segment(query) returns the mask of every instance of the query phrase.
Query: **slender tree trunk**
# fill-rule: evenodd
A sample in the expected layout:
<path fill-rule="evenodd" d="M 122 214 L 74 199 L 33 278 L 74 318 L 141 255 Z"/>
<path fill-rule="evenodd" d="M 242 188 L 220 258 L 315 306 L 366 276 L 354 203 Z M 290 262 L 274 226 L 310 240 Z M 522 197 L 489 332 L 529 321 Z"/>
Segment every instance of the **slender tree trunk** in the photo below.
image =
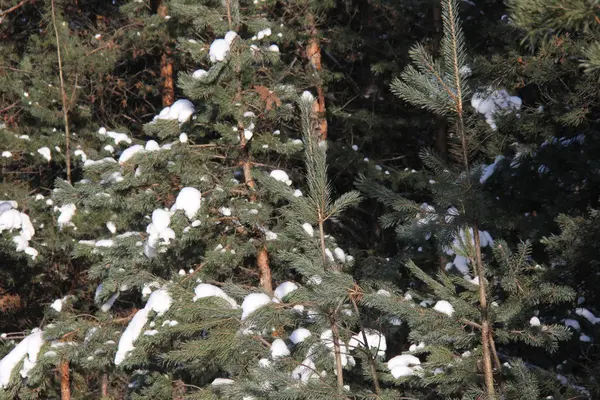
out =
<path fill-rule="evenodd" d="M 169 43 L 165 43 L 163 52 L 161 56 L 160 67 L 160 74 L 162 82 L 162 101 L 163 107 L 169 106 L 174 103 L 175 99 L 174 86 L 173 69 L 172 52 Z M 161 1 L 158 6 L 157 13 L 161 18 L 165 18 L 168 14 L 168 7 Z"/>
<path fill-rule="evenodd" d="M 59 35 L 56 20 L 55 2 L 52 0 L 51 3 L 52 20 L 56 39 L 56 47 L 58 62 L 59 72 L 63 117 L 65 128 L 65 149 L 66 169 L 67 181 L 71 184 L 71 162 L 70 145 L 69 112 L 69 104 L 66 92 L 63 72 L 61 50 Z"/>
<path fill-rule="evenodd" d="M 109 385 L 108 377 L 108 373 L 104 373 L 103 375 L 102 373 L 101 384 L 101 395 L 104 397 L 108 397 L 108 383 Z"/>
<path fill-rule="evenodd" d="M 485 276 L 481 253 L 481 247 L 478 227 L 475 223 L 473 227 L 473 232 L 475 248 L 475 263 L 476 271 L 479 281 L 479 296 L 481 315 L 481 332 L 483 356 L 483 364 L 485 383 L 488 400 L 496 400 L 492 363 L 491 348 L 491 329 L 488 311 L 487 296 L 485 281 Z"/>
<path fill-rule="evenodd" d="M 66 361 L 62 361 L 59 365 L 60 376 L 61 384 L 61 400 L 71 400 L 70 381 L 70 376 L 69 363 Z"/>
<path fill-rule="evenodd" d="M 322 80 L 320 74 L 322 70 L 321 58 L 321 49 L 318 30 L 314 14 L 309 10 L 307 14 L 307 19 L 309 39 L 306 49 L 306 55 L 312 68 L 316 75 L 317 83 L 316 82 L 317 100 L 314 106 L 314 110 L 318 118 L 319 134 L 321 140 L 326 140 L 328 133 L 328 126 L 325 113 L 326 112 L 324 92 L 322 84 Z"/>
<path fill-rule="evenodd" d="M 343 367 L 341 358 L 340 337 L 336 319 L 333 317 L 331 324 L 332 336 L 334 348 L 334 352 L 336 368 L 337 380 L 339 390 L 342 390 L 344 385 L 343 372 Z"/>

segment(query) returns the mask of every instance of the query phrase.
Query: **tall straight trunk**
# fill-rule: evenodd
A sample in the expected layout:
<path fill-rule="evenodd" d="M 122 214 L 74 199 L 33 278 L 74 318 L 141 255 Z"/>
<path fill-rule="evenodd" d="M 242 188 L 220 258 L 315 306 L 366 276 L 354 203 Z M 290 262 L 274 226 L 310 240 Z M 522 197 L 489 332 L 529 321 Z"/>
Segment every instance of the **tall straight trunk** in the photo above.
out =
<path fill-rule="evenodd" d="M 169 106 L 174 103 L 175 100 L 173 70 L 172 51 L 168 42 L 164 44 L 163 54 L 161 54 L 160 67 L 160 73 L 162 84 L 162 89 L 161 91 L 163 107 Z M 168 14 L 168 7 L 161 1 L 158 6 L 157 13 L 161 18 L 165 18 Z"/>
<path fill-rule="evenodd" d="M 488 400 L 496 400 L 495 392 L 493 370 L 492 366 L 491 341 L 492 332 L 490 323 L 484 270 L 481 253 L 481 247 L 478 227 L 475 223 L 473 227 L 473 232 L 475 248 L 475 265 L 476 271 L 479 281 L 479 297 L 481 317 L 481 335 L 483 358 L 483 366 L 486 390 Z"/>
<path fill-rule="evenodd" d="M 324 92 L 322 84 L 322 79 L 320 75 L 322 69 L 321 58 L 321 49 L 319 37 L 319 33 L 314 14 L 309 10 L 307 14 L 307 19 L 309 39 L 306 49 L 306 55 L 312 68 L 317 76 L 316 90 L 317 92 L 317 100 L 314 106 L 314 110 L 318 118 L 319 134 L 321 140 L 326 140 L 328 133 L 328 126 L 325 113 L 326 112 Z"/>
<path fill-rule="evenodd" d="M 70 374 L 69 365 L 68 361 L 62 360 L 59 365 L 59 369 L 61 385 L 61 400 L 71 400 L 70 381 Z"/>

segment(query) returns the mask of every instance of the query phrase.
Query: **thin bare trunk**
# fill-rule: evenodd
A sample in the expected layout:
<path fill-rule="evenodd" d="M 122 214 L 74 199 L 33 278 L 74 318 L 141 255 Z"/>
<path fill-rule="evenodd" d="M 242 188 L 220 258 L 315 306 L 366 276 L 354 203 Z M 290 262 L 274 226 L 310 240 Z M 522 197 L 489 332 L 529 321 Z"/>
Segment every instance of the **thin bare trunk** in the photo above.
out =
<path fill-rule="evenodd" d="M 101 388 L 101 395 L 104 397 L 108 397 L 108 382 L 109 384 L 108 377 L 108 373 L 104 373 L 103 375 L 102 373 Z"/>
<path fill-rule="evenodd" d="M 60 83 L 64 125 L 65 125 L 65 152 L 67 181 L 71 184 L 71 166 L 70 143 L 69 116 L 68 118 L 69 105 L 65 87 L 63 72 L 60 41 L 56 20 L 55 2 L 52 0 L 51 2 L 52 20 L 56 39 L 56 43 Z"/>
<path fill-rule="evenodd" d="M 307 15 L 307 19 L 309 39 L 306 49 L 306 55 L 312 68 L 315 72 L 317 79 L 316 87 L 317 93 L 317 100 L 315 104 L 314 110 L 318 118 L 319 134 L 321 140 L 326 140 L 328 133 L 328 126 L 325 113 L 326 113 L 324 91 L 322 85 L 322 80 L 320 74 L 322 70 L 321 58 L 321 49 L 318 30 L 315 18 L 313 13 L 309 11 Z"/>
<path fill-rule="evenodd" d="M 334 348 L 335 361 L 336 365 L 336 370 L 338 387 L 341 391 L 344 385 L 343 374 L 343 367 L 341 357 L 340 339 L 339 332 L 335 318 L 333 318 L 331 324 L 332 336 Z"/>
<path fill-rule="evenodd" d="M 319 227 L 320 241 L 322 253 L 322 257 L 324 265 L 324 267 L 327 263 L 326 249 L 325 240 L 324 227 L 324 223 L 322 219 L 320 217 L 319 223 Z"/>
<path fill-rule="evenodd" d="M 71 400 L 70 381 L 70 376 L 69 363 L 66 361 L 62 361 L 59 365 L 60 376 L 61 384 L 61 400 Z"/>
<path fill-rule="evenodd" d="M 226 6 L 228 25 L 230 30 L 232 29 L 232 25 L 231 6 L 231 0 L 226 0 Z"/>
<path fill-rule="evenodd" d="M 258 252 L 257 257 L 257 263 L 259 271 L 260 286 L 271 294 L 273 292 L 272 281 L 272 277 L 271 270 L 269 264 L 269 258 L 268 253 L 266 247 L 263 246 Z"/>
<path fill-rule="evenodd" d="M 488 400 L 495 400 L 494 376 L 493 375 L 491 351 L 491 328 L 489 319 L 484 269 L 482 259 L 478 226 L 475 224 L 473 227 L 473 231 L 475 250 L 475 265 L 476 271 L 479 281 L 479 296 L 481 316 L 481 332 L 483 356 L 483 364 L 484 374 L 487 396 Z"/>
<path fill-rule="evenodd" d="M 371 349 L 370 349 L 364 326 L 360 317 L 360 313 L 356 301 L 354 297 L 350 296 L 351 300 L 359 322 L 359 327 L 361 331 L 364 343 L 367 353 L 368 361 L 375 388 L 375 392 L 378 396 L 381 391 L 376 368 L 374 360 L 374 357 L 371 353 Z"/>
<path fill-rule="evenodd" d="M 169 44 L 165 42 L 163 52 L 161 56 L 160 67 L 160 74 L 162 82 L 162 101 L 163 107 L 169 106 L 174 103 L 175 99 L 173 72 L 172 52 Z M 165 18 L 168 14 L 168 7 L 162 2 L 158 5 L 157 13 L 161 18 Z"/>

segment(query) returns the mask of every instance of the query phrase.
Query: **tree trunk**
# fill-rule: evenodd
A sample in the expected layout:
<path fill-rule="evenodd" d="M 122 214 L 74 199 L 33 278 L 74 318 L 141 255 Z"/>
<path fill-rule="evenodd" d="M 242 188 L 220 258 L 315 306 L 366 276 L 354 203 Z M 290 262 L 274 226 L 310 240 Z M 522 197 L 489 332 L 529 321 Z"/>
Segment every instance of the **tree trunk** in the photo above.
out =
<path fill-rule="evenodd" d="M 62 361 L 59 365 L 60 378 L 61 382 L 61 400 L 71 400 L 70 383 L 70 376 L 69 363 L 66 361 Z"/>
<path fill-rule="evenodd" d="M 160 67 L 160 73 L 162 84 L 162 101 L 163 107 L 169 106 L 174 103 L 175 99 L 174 87 L 172 54 L 169 43 L 165 43 L 163 52 L 161 56 Z M 161 1 L 158 6 L 157 13 L 161 18 L 165 18 L 168 14 L 168 7 Z"/>
<path fill-rule="evenodd" d="M 257 253 L 257 262 L 259 273 L 260 286 L 268 292 L 271 293 L 273 292 L 272 281 L 272 277 L 271 270 L 269 264 L 269 258 L 268 253 L 266 247 L 263 246 Z"/>
<path fill-rule="evenodd" d="M 481 253 L 481 247 L 478 227 L 476 223 L 473 227 L 473 233 L 476 256 L 474 261 L 477 275 L 479 279 L 479 297 L 481 313 L 481 332 L 483 356 L 483 366 L 487 398 L 487 400 L 496 400 L 495 392 L 491 350 L 491 343 L 490 339 L 492 334 L 488 311 L 487 297 L 484 271 Z"/>
<path fill-rule="evenodd" d="M 321 48 L 315 18 L 313 13 L 309 11 L 307 17 L 309 40 L 306 49 L 306 55 L 312 68 L 315 72 L 317 81 L 316 85 L 317 95 L 317 100 L 314 107 L 314 110 L 318 118 L 319 124 L 319 135 L 321 140 L 326 140 L 328 133 L 328 126 L 325 113 L 326 111 L 324 93 L 320 73 L 322 69 L 321 60 Z"/>

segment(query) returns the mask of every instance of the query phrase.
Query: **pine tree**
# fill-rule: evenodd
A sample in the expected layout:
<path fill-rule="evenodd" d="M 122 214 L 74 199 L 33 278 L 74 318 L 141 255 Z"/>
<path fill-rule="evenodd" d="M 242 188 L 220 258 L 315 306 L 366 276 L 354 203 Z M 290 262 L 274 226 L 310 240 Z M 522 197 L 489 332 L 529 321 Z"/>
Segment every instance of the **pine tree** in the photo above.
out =
<path fill-rule="evenodd" d="M 442 1 L 444 35 L 441 45 L 441 59 L 436 60 L 419 44 L 410 51 L 413 62 L 392 85 L 392 90 L 401 98 L 446 118 L 450 125 L 450 162 L 444 163 L 431 151 L 422 151 L 423 163 L 428 169 L 430 188 L 412 199 L 396 195 L 363 179 L 358 183 L 366 193 L 379 199 L 392 208 L 393 212 L 383 217 L 383 224 L 396 229 L 399 239 L 417 244 L 432 237 L 439 252 L 455 258 L 445 266 L 434 259 L 429 274 L 409 260 L 406 265 L 410 273 L 425 284 L 424 300 L 419 307 L 415 307 L 413 289 L 397 300 L 375 294 L 366 299 L 369 304 L 397 318 L 405 319 L 411 328 L 411 339 L 425 345 L 424 349 L 414 348 L 417 354 L 427 353 L 427 370 L 420 384 L 437 383 L 436 390 L 445 395 L 460 394 L 465 398 L 476 398 L 482 395 L 494 400 L 498 395 L 519 398 L 526 392 L 531 399 L 552 393 L 550 387 L 537 384 L 537 380 L 519 360 L 502 365 L 501 357 L 515 356 L 504 353 L 503 344 L 522 343 L 555 352 L 558 342 L 569 337 L 569 331 L 563 326 L 551 323 L 541 324 L 534 311 L 543 303 L 547 308 L 574 299 L 574 293 L 570 288 L 550 283 L 544 268 L 536 265 L 530 258 L 531 243 L 521 243 L 514 254 L 507 242 L 493 239 L 484 227 L 492 226 L 501 213 L 495 213 L 493 199 L 486 194 L 485 182 L 490 170 L 476 163 L 484 136 L 493 134 L 497 128 L 494 120 L 501 117 L 500 109 L 486 110 L 487 130 L 467 108 L 466 100 L 472 92 L 468 85 L 468 72 L 466 44 L 460 25 L 455 1 Z M 473 97 L 475 106 L 484 101 L 489 108 L 502 103 L 508 110 L 520 105 L 520 99 L 507 97 L 505 92 L 497 91 L 490 94 L 476 93 Z M 396 371 L 390 366 L 395 377 L 420 375 L 400 363 Z M 484 247 L 492 247 L 493 258 L 486 256 Z M 427 199 L 428 203 L 419 204 L 418 198 Z M 481 383 L 477 371 L 483 373 Z M 436 302 L 432 310 L 426 307 Z M 441 271 L 431 276 L 441 266 Z"/>

